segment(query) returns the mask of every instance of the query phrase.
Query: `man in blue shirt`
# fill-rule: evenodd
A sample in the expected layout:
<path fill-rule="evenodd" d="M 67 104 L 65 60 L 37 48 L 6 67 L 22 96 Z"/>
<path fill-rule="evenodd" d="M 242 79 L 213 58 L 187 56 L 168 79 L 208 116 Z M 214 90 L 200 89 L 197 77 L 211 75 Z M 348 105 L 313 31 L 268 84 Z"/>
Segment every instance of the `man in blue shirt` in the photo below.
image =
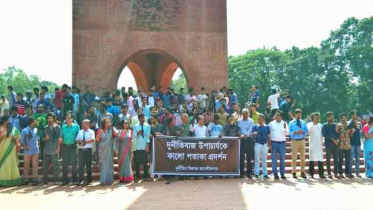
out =
<path fill-rule="evenodd" d="M 147 97 L 142 97 L 142 102 L 141 106 L 143 110 L 143 112 L 144 114 L 147 119 L 150 119 L 151 115 L 150 108 L 151 107 L 147 105 Z"/>
<path fill-rule="evenodd" d="M 289 123 L 289 128 L 291 140 L 292 156 L 292 173 L 294 178 L 297 178 L 296 171 L 296 166 L 297 156 L 299 152 L 300 154 L 301 168 L 301 177 L 305 179 L 307 178 L 305 171 L 305 138 L 308 134 L 308 130 L 307 125 L 305 121 L 301 119 L 302 117 L 302 112 L 300 109 L 296 109 L 295 112 L 295 116 L 296 118 Z"/>
<path fill-rule="evenodd" d="M 252 139 L 252 135 L 253 121 L 249 116 L 249 110 L 247 109 L 243 109 L 242 112 L 242 119 L 241 119 L 237 122 L 240 132 L 239 130 L 240 146 L 240 178 L 243 178 L 244 174 L 244 168 L 245 156 L 246 154 L 247 164 L 247 175 L 250 180 L 252 177 L 252 161 L 254 149 L 253 148 L 254 144 Z"/>
<path fill-rule="evenodd" d="M 268 179 L 267 164 L 267 157 L 268 149 L 267 142 L 269 142 L 270 136 L 270 128 L 266 125 L 264 124 L 265 120 L 265 116 L 262 114 L 260 114 L 258 120 L 258 125 L 255 125 L 252 130 L 253 134 L 253 138 L 255 139 L 255 144 L 254 148 L 255 152 L 255 177 L 259 179 L 260 163 L 260 158 L 262 162 L 262 166 L 263 174 L 264 178 Z"/>
<path fill-rule="evenodd" d="M 16 106 L 12 106 L 11 109 L 11 114 L 9 118 L 9 120 L 13 127 L 15 127 L 19 130 L 21 130 L 21 118 L 17 113 L 18 108 Z"/>
<path fill-rule="evenodd" d="M 151 127 L 146 123 L 145 122 L 145 117 L 143 113 L 142 113 L 138 115 L 139 123 L 140 124 L 135 125 L 133 130 L 134 136 L 133 148 L 134 154 L 135 170 L 136 172 L 135 177 L 137 181 L 140 177 L 140 169 L 141 165 L 143 166 L 144 170 L 144 179 L 147 179 L 149 177 L 148 170 L 148 161 L 149 147 L 151 132 Z"/>
<path fill-rule="evenodd" d="M 257 108 L 259 108 L 259 106 L 260 92 L 257 88 L 256 85 L 253 85 L 251 91 L 250 96 L 249 94 L 249 99 L 250 105 L 251 103 L 256 104 Z"/>
<path fill-rule="evenodd" d="M 28 183 L 27 182 L 26 179 L 28 179 L 32 180 L 34 186 L 37 185 L 38 166 L 39 160 L 39 152 L 38 137 L 36 129 L 36 122 L 33 118 L 29 118 L 27 123 L 28 125 L 29 126 L 22 130 L 21 135 L 21 144 L 23 145 L 24 151 L 24 169 L 23 174 L 24 182 Z M 30 162 L 32 162 L 32 174 L 30 177 L 29 174 Z"/>
<path fill-rule="evenodd" d="M 170 90 L 168 90 L 166 94 L 163 94 L 161 98 L 164 103 L 164 107 L 166 108 L 170 108 L 171 106 L 171 97 Z"/>
<path fill-rule="evenodd" d="M 210 137 L 217 137 L 221 138 L 222 137 L 222 133 L 223 129 L 222 125 L 219 124 L 219 115 L 214 115 L 214 122 L 209 124 L 208 126 L 208 130 L 210 135 Z"/>

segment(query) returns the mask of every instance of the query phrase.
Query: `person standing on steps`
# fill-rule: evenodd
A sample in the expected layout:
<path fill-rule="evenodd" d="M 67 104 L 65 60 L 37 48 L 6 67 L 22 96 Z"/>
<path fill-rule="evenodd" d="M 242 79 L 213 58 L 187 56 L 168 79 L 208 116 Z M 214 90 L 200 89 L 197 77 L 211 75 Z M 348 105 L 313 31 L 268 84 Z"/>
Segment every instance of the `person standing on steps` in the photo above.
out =
<path fill-rule="evenodd" d="M 331 173 L 331 157 L 333 158 L 334 168 L 334 176 L 338 179 L 340 179 L 338 171 L 339 171 L 339 145 L 337 129 L 337 125 L 333 122 L 334 118 L 333 114 L 332 112 L 328 112 L 326 113 L 327 123 L 324 123 L 322 130 L 322 133 L 325 140 L 326 154 L 327 171 L 329 180 L 330 179 L 334 179 Z"/>
<path fill-rule="evenodd" d="M 255 140 L 255 144 L 254 148 L 255 154 L 255 176 L 258 180 L 259 176 L 260 168 L 260 161 L 262 164 L 262 170 L 264 178 L 268 179 L 267 164 L 268 145 L 266 144 L 269 142 L 270 138 L 270 127 L 264 124 L 265 119 L 264 115 L 260 114 L 258 120 L 258 124 L 254 126 L 252 131 L 253 133 L 253 137 Z"/>
<path fill-rule="evenodd" d="M 280 171 L 281 177 L 282 179 L 286 179 L 285 172 L 285 165 L 286 143 L 286 136 L 289 135 L 289 128 L 286 122 L 282 120 L 283 113 L 281 110 L 277 110 L 275 117 L 275 120 L 273 121 L 269 124 L 270 131 L 270 135 L 272 148 L 271 147 L 272 155 L 272 169 L 274 177 L 277 181 L 280 177 L 278 176 L 277 163 L 277 159 L 279 155 L 280 161 Z"/>
<path fill-rule="evenodd" d="M 308 134 L 308 130 L 307 125 L 305 121 L 301 119 L 302 117 L 302 112 L 300 109 L 296 109 L 298 110 L 295 110 L 295 119 L 290 122 L 289 127 L 291 140 L 292 156 L 292 172 L 293 178 L 297 178 L 296 171 L 296 164 L 298 153 L 300 154 L 301 168 L 301 177 L 305 179 L 307 178 L 305 171 L 305 138 Z"/>
<path fill-rule="evenodd" d="M 312 122 L 308 122 L 307 126 L 309 133 L 309 171 L 311 178 L 314 178 L 314 165 L 317 161 L 318 168 L 318 171 L 319 177 L 325 179 L 323 163 L 323 141 L 322 130 L 322 126 L 319 122 L 319 114 L 314 112 L 311 116 L 311 118 Z"/>
<path fill-rule="evenodd" d="M 249 179 L 253 178 L 252 177 L 252 156 L 253 148 L 252 129 L 254 125 L 253 121 L 249 116 L 249 110 L 245 108 L 245 109 L 242 110 L 242 119 L 238 120 L 237 124 L 239 128 L 240 148 L 240 178 L 243 178 L 245 173 L 244 172 L 245 155 L 246 155 L 247 165 L 247 172 L 246 174 Z"/>

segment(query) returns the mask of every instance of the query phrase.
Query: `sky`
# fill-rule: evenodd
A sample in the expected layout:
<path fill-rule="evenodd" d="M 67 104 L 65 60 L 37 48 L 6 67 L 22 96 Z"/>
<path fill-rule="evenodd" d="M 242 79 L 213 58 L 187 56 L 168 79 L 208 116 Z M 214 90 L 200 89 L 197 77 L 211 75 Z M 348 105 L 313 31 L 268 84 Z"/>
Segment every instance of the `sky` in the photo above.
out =
<path fill-rule="evenodd" d="M 266 47 L 270 48 L 275 46 L 279 49 L 284 50 L 296 46 L 303 48 L 314 46 L 318 47 L 322 40 L 327 39 L 332 29 L 336 30 L 348 17 L 355 17 L 360 19 L 373 16 L 373 0 L 367 0 L 233 0 L 227 0 L 228 12 L 228 55 L 238 55 L 246 53 L 248 50 Z M 9 66 L 15 66 L 22 69 L 28 74 L 38 75 L 41 79 L 54 82 L 58 84 L 71 83 L 72 61 L 72 0 L 2 0 L 0 4 L 0 72 Z M 135 83 L 129 70 L 125 69 L 120 78 L 118 86 L 124 84 L 135 87 Z M 177 72 L 173 78 L 177 78 L 181 71 Z"/>

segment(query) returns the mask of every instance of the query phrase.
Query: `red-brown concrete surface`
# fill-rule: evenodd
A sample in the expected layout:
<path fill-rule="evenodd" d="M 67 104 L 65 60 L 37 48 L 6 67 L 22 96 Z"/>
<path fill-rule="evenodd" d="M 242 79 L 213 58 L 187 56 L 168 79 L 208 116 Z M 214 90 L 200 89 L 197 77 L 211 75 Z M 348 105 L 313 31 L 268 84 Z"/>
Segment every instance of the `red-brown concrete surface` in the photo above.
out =
<path fill-rule="evenodd" d="M 110 88 L 116 88 L 118 79 L 123 68 L 131 62 L 138 65 L 134 68 L 129 67 L 133 74 L 138 85 L 145 89 L 154 85 L 159 86 L 169 85 L 170 80 L 162 80 L 162 78 L 172 78 L 174 71 L 167 70 L 170 64 L 174 63 L 184 71 L 189 85 L 198 89 L 204 85 L 209 90 L 220 88 L 228 85 L 227 52 L 227 15 L 226 0 L 155 0 L 151 1 L 145 0 L 73 0 L 73 83 L 81 88 L 87 85 L 91 85 L 93 89 Z"/>
<path fill-rule="evenodd" d="M 162 181 L 131 184 L 127 185 L 97 186 L 97 182 L 92 186 L 83 188 L 74 186 L 64 187 L 50 185 L 49 186 L 0 188 L 0 209 L 25 210 L 44 210 L 56 210 L 60 209 L 65 210 L 94 210 L 98 209 L 105 210 L 135 209 L 144 210 L 164 210 L 189 209 L 193 210 L 220 209 L 238 210 L 243 209 L 258 209 L 269 210 L 273 209 L 300 210 L 372 210 L 372 179 L 336 180 L 321 180 L 317 179 L 305 181 L 301 179 L 290 179 L 281 181 L 267 180 L 229 179 L 203 179 L 201 180 L 193 180 L 177 181 L 167 185 Z"/>

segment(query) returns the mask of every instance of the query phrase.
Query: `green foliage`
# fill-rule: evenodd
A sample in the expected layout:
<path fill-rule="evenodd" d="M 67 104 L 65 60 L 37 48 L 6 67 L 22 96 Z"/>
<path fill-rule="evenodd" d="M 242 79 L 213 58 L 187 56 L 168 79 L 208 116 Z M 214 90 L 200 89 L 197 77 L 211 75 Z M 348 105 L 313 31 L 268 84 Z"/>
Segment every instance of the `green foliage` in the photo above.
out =
<path fill-rule="evenodd" d="M 172 80 L 171 84 L 171 88 L 175 88 L 173 89 L 177 92 L 175 93 L 179 93 L 180 88 L 184 88 L 185 91 L 187 91 L 188 90 L 187 81 L 184 75 L 185 74 L 181 74 L 177 80 Z M 183 92 L 185 93 L 187 92 Z"/>
<path fill-rule="evenodd" d="M 10 85 L 14 87 L 15 91 L 24 94 L 27 90 L 31 90 L 35 87 L 48 86 L 50 92 L 53 92 L 54 88 L 57 87 L 57 84 L 50 82 L 46 81 L 42 81 L 38 76 L 32 75 L 28 76 L 22 69 L 19 69 L 13 66 L 11 66 L 4 70 L 4 72 L 0 74 L 0 94 L 7 94 L 8 92 L 6 87 Z"/>
<path fill-rule="evenodd" d="M 252 85 L 257 85 L 261 93 L 260 107 L 262 112 L 266 104 L 269 95 L 273 86 L 279 86 L 283 90 L 288 89 L 291 95 L 297 99 L 296 107 L 303 109 L 305 114 L 309 114 L 315 111 L 319 111 L 324 114 L 327 111 L 334 111 L 336 114 L 349 111 L 353 109 L 357 109 L 362 113 L 372 112 L 373 96 L 372 94 L 373 88 L 373 17 L 360 20 L 351 17 L 342 24 L 340 29 L 331 32 L 330 37 L 321 43 L 321 48 L 312 47 L 304 49 L 300 49 L 296 47 L 285 51 L 280 51 L 275 48 L 269 49 L 260 49 L 248 51 L 245 55 L 235 56 L 228 57 L 229 65 L 229 72 L 230 76 L 229 81 L 230 87 L 235 89 L 241 103 L 245 103 L 248 99 L 248 94 Z"/>

